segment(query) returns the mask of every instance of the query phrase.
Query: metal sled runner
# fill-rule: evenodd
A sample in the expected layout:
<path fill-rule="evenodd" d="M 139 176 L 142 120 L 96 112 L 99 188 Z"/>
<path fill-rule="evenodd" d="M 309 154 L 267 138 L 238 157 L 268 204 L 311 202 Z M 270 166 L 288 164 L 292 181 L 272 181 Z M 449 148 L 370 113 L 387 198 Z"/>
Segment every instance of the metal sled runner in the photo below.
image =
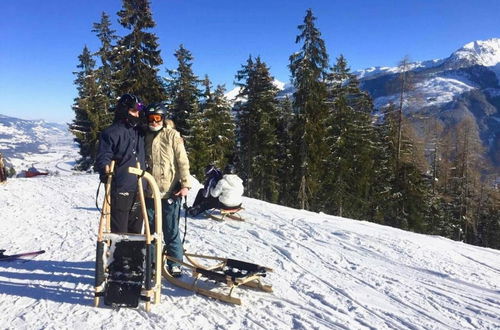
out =
<path fill-rule="evenodd" d="M 145 301 L 145 311 L 150 311 L 151 302 L 155 304 L 160 303 L 161 290 L 162 236 L 160 192 L 153 177 L 148 173 L 140 169 L 138 164 L 137 168 L 130 167 L 128 172 L 138 176 L 138 192 L 144 223 L 144 234 L 116 233 L 111 233 L 110 227 L 111 221 L 111 213 L 110 196 L 112 176 L 108 176 L 100 221 L 97 242 L 95 276 L 95 290 L 94 307 L 99 306 L 100 298 L 103 296 L 106 304 L 119 307 L 137 307 L 140 299 Z M 155 224 L 156 232 L 152 235 L 149 225 L 142 184 L 142 178 L 146 179 L 153 192 L 155 215 Z M 113 259 L 118 257 L 124 262 L 117 267 L 123 267 L 123 271 L 112 271 Z M 127 273 L 126 269 L 132 265 L 137 270 Z M 109 174 L 114 172 L 114 160 L 110 165 Z M 127 252 L 117 255 L 117 251 L 126 248 Z"/>
<path fill-rule="evenodd" d="M 249 287 L 261 290 L 265 292 L 272 292 L 272 285 L 266 285 L 261 282 L 262 278 L 266 276 L 268 272 L 273 272 L 271 268 L 266 267 L 255 264 L 232 259 L 210 256 L 185 253 L 186 263 L 169 256 L 164 255 L 165 263 L 167 259 L 177 262 L 185 267 L 189 268 L 192 272 L 189 282 L 184 281 L 180 278 L 173 277 L 168 271 L 166 267 L 163 268 L 163 276 L 171 283 L 179 287 L 213 298 L 234 304 L 241 305 L 242 303 L 240 298 L 233 296 L 234 289 L 243 286 Z M 203 259 L 218 263 L 210 266 L 202 265 L 199 260 Z"/>

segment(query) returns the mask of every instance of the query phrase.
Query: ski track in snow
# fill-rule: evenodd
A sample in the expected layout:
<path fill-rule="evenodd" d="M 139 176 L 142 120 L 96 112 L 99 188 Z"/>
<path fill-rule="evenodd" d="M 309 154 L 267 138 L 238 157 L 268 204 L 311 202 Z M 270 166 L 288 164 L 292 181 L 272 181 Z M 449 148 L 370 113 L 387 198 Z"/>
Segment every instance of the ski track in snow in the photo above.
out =
<path fill-rule="evenodd" d="M 393 329 L 500 329 L 500 251 L 472 246 L 435 236 L 420 235 L 374 224 L 288 208 L 246 198 L 242 212 L 245 222 L 229 220 L 219 222 L 209 219 L 189 218 L 185 247 L 188 252 L 234 258 L 274 268 L 263 281 L 273 285 L 273 294 L 240 287 L 233 292 L 243 300 L 243 306 L 234 306 L 205 297 L 163 282 L 161 305 L 153 305 L 149 314 L 143 308 L 114 310 L 106 307 L 92 308 L 96 233 L 99 216 L 95 203 L 98 175 L 70 175 L 11 179 L 0 187 L 1 247 L 12 253 L 43 249 L 47 252 L 29 261 L 0 263 L 0 328 L 15 329 L 60 329 L 75 328 L 141 329 Z M 190 205 L 197 191 L 195 187 L 189 197 Z M 179 226 L 184 230 L 184 215 Z M 102 203 L 102 189 L 98 206 Z"/>

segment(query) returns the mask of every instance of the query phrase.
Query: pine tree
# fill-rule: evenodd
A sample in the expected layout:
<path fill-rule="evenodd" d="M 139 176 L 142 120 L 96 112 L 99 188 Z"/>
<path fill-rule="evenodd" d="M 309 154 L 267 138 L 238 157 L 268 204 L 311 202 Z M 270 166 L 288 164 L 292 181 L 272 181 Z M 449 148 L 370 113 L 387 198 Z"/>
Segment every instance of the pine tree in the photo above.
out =
<path fill-rule="evenodd" d="M 95 69 L 95 61 L 86 45 L 83 49 L 82 54 L 78 57 L 79 61 L 77 67 L 81 71 L 75 72 L 76 78 L 74 82 L 77 87 L 78 95 L 75 99 L 72 107 L 76 117 L 70 125 L 70 130 L 75 136 L 75 141 L 79 145 L 81 158 L 77 160 L 77 164 L 75 168 L 81 170 L 88 170 L 93 164 L 95 160 L 99 135 L 102 128 L 99 124 L 105 121 L 99 118 L 106 115 L 106 109 L 101 108 L 106 101 L 106 96 L 102 94 L 98 84 L 98 75 Z"/>
<path fill-rule="evenodd" d="M 208 121 L 205 115 L 208 105 L 212 103 L 211 83 L 207 75 L 201 84 L 206 88 L 205 89 L 202 95 L 202 100 L 200 104 L 200 111 L 191 114 L 190 122 L 191 124 L 191 136 L 188 155 L 190 163 L 190 173 L 194 176 L 201 182 L 203 181 L 205 175 L 204 170 L 205 166 L 213 162 L 211 156 L 209 148 L 210 138 L 207 127 L 207 123 Z"/>
<path fill-rule="evenodd" d="M 328 196 L 326 206 L 327 210 L 335 214 L 356 218 L 366 218 L 369 212 L 369 190 L 372 183 L 374 163 L 373 161 L 375 152 L 374 137 L 370 114 L 373 108 L 371 101 L 368 95 L 360 90 L 358 81 L 355 76 L 351 74 L 344 57 L 340 56 L 329 77 L 329 84 L 331 116 L 330 120 L 328 141 L 331 153 L 329 182 L 326 187 L 324 196 Z"/>
<path fill-rule="evenodd" d="M 95 32 L 101 43 L 101 46 L 95 55 L 99 56 L 101 64 L 97 70 L 98 82 L 102 93 L 105 97 L 105 103 L 101 106 L 104 111 L 112 108 L 117 97 L 114 92 L 116 85 L 113 80 L 114 69 L 112 59 L 113 48 L 115 40 L 118 38 L 115 33 L 116 31 L 111 29 L 111 23 L 108 15 L 104 11 L 101 15 L 101 19 L 99 23 L 94 23 L 93 26 L 92 32 Z M 112 115 L 110 112 L 108 116 L 103 115 L 103 123 L 99 123 L 99 127 L 106 127 L 112 122 Z"/>
<path fill-rule="evenodd" d="M 278 178 L 279 202 L 280 204 L 290 206 L 295 205 L 296 195 L 293 191 L 294 186 L 291 180 L 282 178 L 291 178 L 294 172 L 292 153 L 295 147 L 293 144 L 292 133 L 294 120 L 293 105 L 291 100 L 287 96 L 284 99 L 280 100 L 277 130 L 278 150 L 277 158 L 278 162 L 278 170 L 277 174 Z"/>
<path fill-rule="evenodd" d="M 404 128 L 401 133 L 401 139 L 399 139 L 399 112 L 393 105 L 385 109 L 384 117 L 377 130 L 381 144 L 385 146 L 385 150 L 376 157 L 376 166 L 381 168 L 377 173 L 374 190 L 376 204 L 379 209 L 375 217 L 377 222 L 400 228 L 421 232 L 425 231 L 425 215 L 422 205 L 428 205 L 427 197 L 430 189 L 423 177 L 425 162 L 421 146 L 417 142 L 416 136 L 411 130 L 409 124 L 403 125 Z M 401 144 L 398 149 L 399 140 Z"/>
<path fill-rule="evenodd" d="M 207 107 L 204 113 L 207 120 L 207 126 L 208 136 L 211 137 L 208 147 L 210 154 L 210 158 L 214 164 L 223 169 L 228 163 L 233 163 L 234 159 L 236 140 L 235 134 L 236 126 L 231 114 L 231 106 L 225 95 L 226 91 L 224 85 L 218 85 L 213 93 L 211 100 L 213 101 L 207 104 Z"/>
<path fill-rule="evenodd" d="M 296 43 L 302 42 L 301 50 L 290 56 L 290 67 L 293 85 L 295 86 L 294 99 L 294 110 L 297 114 L 294 135 L 297 148 L 294 154 L 294 159 L 296 172 L 293 178 L 297 184 L 297 207 L 314 210 L 320 210 L 322 202 L 320 194 L 324 183 L 324 179 L 327 175 L 327 163 L 324 158 L 329 154 L 329 149 L 326 143 L 328 110 L 326 102 L 327 98 L 327 87 L 325 82 L 328 66 L 328 57 L 325 45 L 320 32 L 313 23 L 316 19 L 308 8 L 303 24 L 298 26 L 300 33 L 296 39 Z"/>
<path fill-rule="evenodd" d="M 246 176 L 246 191 L 249 196 L 273 202 L 277 201 L 278 195 L 277 183 L 278 179 L 277 174 L 278 164 L 277 160 L 278 144 L 276 132 L 278 121 L 278 113 L 276 96 L 278 89 L 274 86 L 272 77 L 266 64 L 258 56 L 254 61 L 250 55 L 248 61 L 236 75 L 237 84 L 241 87 L 239 97 L 244 97 L 247 101 L 238 108 L 239 152 L 240 160 Z"/>
<path fill-rule="evenodd" d="M 147 0 L 123 0 L 123 9 L 116 14 L 120 17 L 119 22 L 124 28 L 131 31 L 129 34 L 119 39 L 117 45 L 114 49 L 112 56 L 112 60 L 115 68 L 114 79 L 116 82 L 115 95 L 119 96 L 126 93 L 132 93 L 140 97 L 142 101 L 146 104 L 165 100 L 165 93 L 161 80 L 158 76 L 158 66 L 163 63 L 160 52 L 156 34 L 144 31 L 155 27 L 150 8 L 150 2 Z"/>
<path fill-rule="evenodd" d="M 200 81 L 196 75 L 192 72 L 193 56 L 182 44 L 174 54 L 178 63 L 177 69 L 173 70 L 167 70 L 169 77 L 167 80 L 167 92 L 168 96 L 171 101 L 171 107 L 173 118 L 177 128 L 186 138 L 189 146 L 191 138 L 191 124 L 190 119 L 195 113 L 199 111 L 199 97 L 202 95 L 198 88 Z"/>
<path fill-rule="evenodd" d="M 190 160 L 191 173 L 201 180 L 204 175 L 204 169 L 206 165 L 211 164 L 221 168 L 233 160 L 235 145 L 235 125 L 230 113 L 231 108 L 224 94 L 226 89 L 222 86 L 217 86 L 216 90 L 212 93 L 212 87 L 208 76 L 206 76 L 202 83 L 204 87 L 203 100 L 200 105 L 201 110 L 193 114 L 191 119 L 192 127 L 192 134 Z"/>

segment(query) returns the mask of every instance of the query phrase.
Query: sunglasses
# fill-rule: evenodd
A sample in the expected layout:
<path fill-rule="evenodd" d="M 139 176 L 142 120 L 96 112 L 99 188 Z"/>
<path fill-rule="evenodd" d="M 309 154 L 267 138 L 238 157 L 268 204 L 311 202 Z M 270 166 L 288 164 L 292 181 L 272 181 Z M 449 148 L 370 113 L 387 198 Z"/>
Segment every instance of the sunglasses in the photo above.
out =
<path fill-rule="evenodd" d="M 153 114 L 149 115 L 147 119 L 149 120 L 147 121 L 151 123 L 154 122 L 160 122 L 164 119 L 163 118 L 161 115 L 157 114 Z"/>

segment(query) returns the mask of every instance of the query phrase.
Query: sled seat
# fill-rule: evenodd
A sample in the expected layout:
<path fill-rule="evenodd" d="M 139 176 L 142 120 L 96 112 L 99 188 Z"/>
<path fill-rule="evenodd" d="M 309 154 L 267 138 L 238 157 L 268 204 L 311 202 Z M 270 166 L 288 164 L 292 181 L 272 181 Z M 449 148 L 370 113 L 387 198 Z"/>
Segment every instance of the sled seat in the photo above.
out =
<path fill-rule="evenodd" d="M 166 260 L 172 260 L 191 270 L 192 274 L 190 280 L 175 278 L 168 272 L 167 267 L 163 267 L 163 276 L 171 283 L 182 288 L 196 292 L 206 296 L 234 304 L 241 305 L 241 299 L 232 295 L 234 289 L 241 287 L 249 287 L 266 292 L 272 292 L 272 286 L 261 283 L 262 277 L 265 277 L 267 272 L 273 272 L 271 268 L 233 259 L 185 253 L 186 263 L 164 254 L 164 265 L 166 265 Z M 211 266 L 204 266 L 195 259 L 206 259 L 219 262 Z M 208 288 L 204 284 L 215 283 L 215 286 Z M 223 292 L 228 290 L 228 293 Z"/>
<path fill-rule="evenodd" d="M 233 259 L 227 259 L 225 263 L 214 269 L 209 269 L 197 267 L 193 270 L 209 279 L 219 282 L 231 282 L 237 285 L 242 284 L 246 278 L 253 277 L 266 277 L 266 268 L 258 265 Z"/>

